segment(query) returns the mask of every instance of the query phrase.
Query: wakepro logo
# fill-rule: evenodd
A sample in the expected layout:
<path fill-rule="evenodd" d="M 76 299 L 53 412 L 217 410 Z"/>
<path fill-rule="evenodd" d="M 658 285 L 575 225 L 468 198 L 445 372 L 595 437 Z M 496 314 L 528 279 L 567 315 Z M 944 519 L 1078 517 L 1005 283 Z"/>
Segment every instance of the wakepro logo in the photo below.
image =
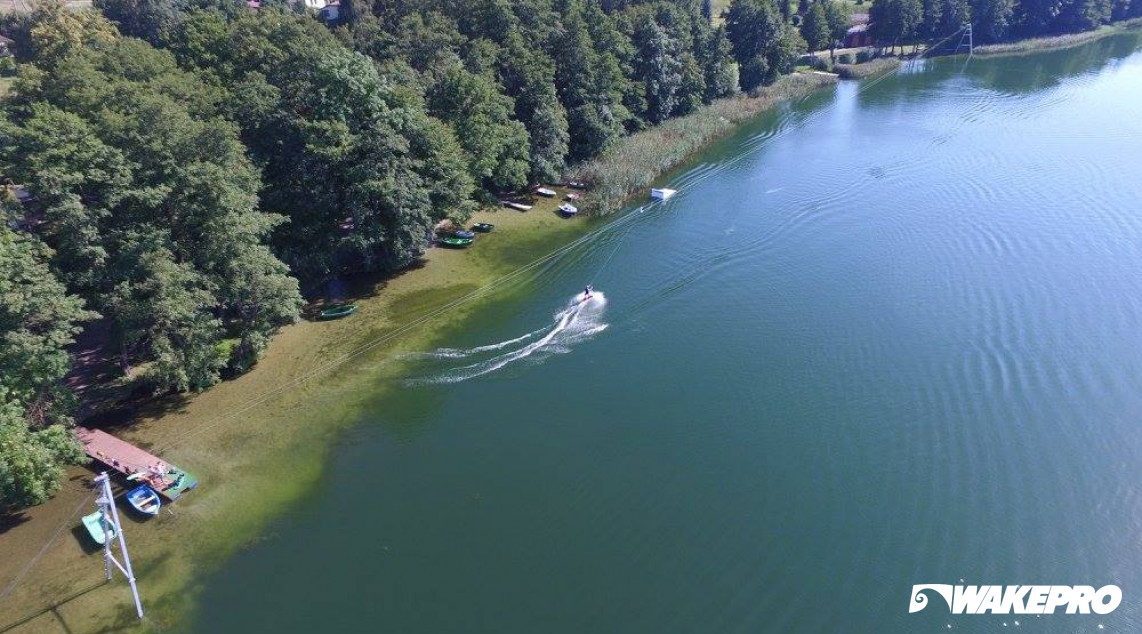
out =
<path fill-rule="evenodd" d="M 925 591 L 931 591 L 943 598 L 952 614 L 1054 614 L 1057 609 L 1064 609 L 1066 614 L 1108 614 L 1118 607 L 1122 599 L 1122 592 L 1117 585 L 1107 585 L 1097 589 L 1091 586 L 1043 586 L 1019 585 L 1005 586 L 930 584 L 913 585 L 909 613 L 915 613 L 927 607 L 929 599 Z"/>

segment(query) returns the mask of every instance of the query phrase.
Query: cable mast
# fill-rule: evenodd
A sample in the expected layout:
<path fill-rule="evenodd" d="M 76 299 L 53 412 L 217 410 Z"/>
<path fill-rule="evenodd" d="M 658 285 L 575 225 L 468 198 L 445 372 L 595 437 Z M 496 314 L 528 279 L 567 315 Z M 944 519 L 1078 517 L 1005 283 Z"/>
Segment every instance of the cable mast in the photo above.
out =
<path fill-rule="evenodd" d="M 109 582 L 112 578 L 112 564 L 124 574 L 129 582 L 134 599 L 137 615 L 140 620 L 144 618 L 144 613 L 135 578 L 130 560 L 125 537 L 114 500 L 109 477 L 107 472 L 103 472 L 95 478 L 99 491 L 96 503 L 101 515 L 102 527 L 108 538 L 104 540 L 104 558 L 106 578 Z M 112 543 L 116 537 L 124 563 L 120 563 L 113 553 Z M 113 531 L 114 537 L 110 537 Z"/>
<path fill-rule="evenodd" d="M 963 34 L 957 47 L 955 53 L 959 53 L 962 49 L 966 48 L 968 51 L 968 57 L 971 57 L 974 49 L 972 25 L 969 23 L 963 27 Z"/>

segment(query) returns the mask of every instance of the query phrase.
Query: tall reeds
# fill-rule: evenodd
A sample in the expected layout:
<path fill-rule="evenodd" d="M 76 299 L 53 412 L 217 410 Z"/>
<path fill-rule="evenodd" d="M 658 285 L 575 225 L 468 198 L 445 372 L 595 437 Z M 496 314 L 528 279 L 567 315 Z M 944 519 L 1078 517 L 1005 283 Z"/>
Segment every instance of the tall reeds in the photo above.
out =
<path fill-rule="evenodd" d="M 689 115 L 669 120 L 657 126 L 626 137 L 602 155 L 573 169 L 570 179 L 589 183 L 590 189 L 579 208 L 597 216 L 618 210 L 624 201 L 636 194 L 643 194 L 658 176 L 681 163 L 694 153 L 713 141 L 728 134 L 739 125 L 784 100 L 802 97 L 821 87 L 834 83 L 837 77 L 827 74 L 799 73 L 783 77 L 772 85 L 761 89 L 750 95 L 740 95 L 719 100 Z"/>

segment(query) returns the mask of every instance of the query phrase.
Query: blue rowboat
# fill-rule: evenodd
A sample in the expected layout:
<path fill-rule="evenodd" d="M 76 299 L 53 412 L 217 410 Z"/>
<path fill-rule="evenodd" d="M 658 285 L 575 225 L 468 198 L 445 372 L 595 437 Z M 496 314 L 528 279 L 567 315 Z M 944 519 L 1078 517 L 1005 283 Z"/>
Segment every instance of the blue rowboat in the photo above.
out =
<path fill-rule="evenodd" d="M 156 492 L 149 485 L 143 484 L 131 490 L 126 494 L 126 498 L 129 504 L 137 511 L 142 514 L 150 516 L 154 516 L 158 515 L 161 508 L 161 500 Z"/>

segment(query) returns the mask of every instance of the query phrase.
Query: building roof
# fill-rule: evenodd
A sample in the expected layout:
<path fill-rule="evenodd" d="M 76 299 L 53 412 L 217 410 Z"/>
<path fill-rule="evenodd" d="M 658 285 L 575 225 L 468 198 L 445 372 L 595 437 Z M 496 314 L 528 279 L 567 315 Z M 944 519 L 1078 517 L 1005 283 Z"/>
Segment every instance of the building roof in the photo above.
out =
<path fill-rule="evenodd" d="M 850 15 L 850 20 L 852 24 L 865 24 L 869 23 L 869 13 L 855 13 Z"/>

